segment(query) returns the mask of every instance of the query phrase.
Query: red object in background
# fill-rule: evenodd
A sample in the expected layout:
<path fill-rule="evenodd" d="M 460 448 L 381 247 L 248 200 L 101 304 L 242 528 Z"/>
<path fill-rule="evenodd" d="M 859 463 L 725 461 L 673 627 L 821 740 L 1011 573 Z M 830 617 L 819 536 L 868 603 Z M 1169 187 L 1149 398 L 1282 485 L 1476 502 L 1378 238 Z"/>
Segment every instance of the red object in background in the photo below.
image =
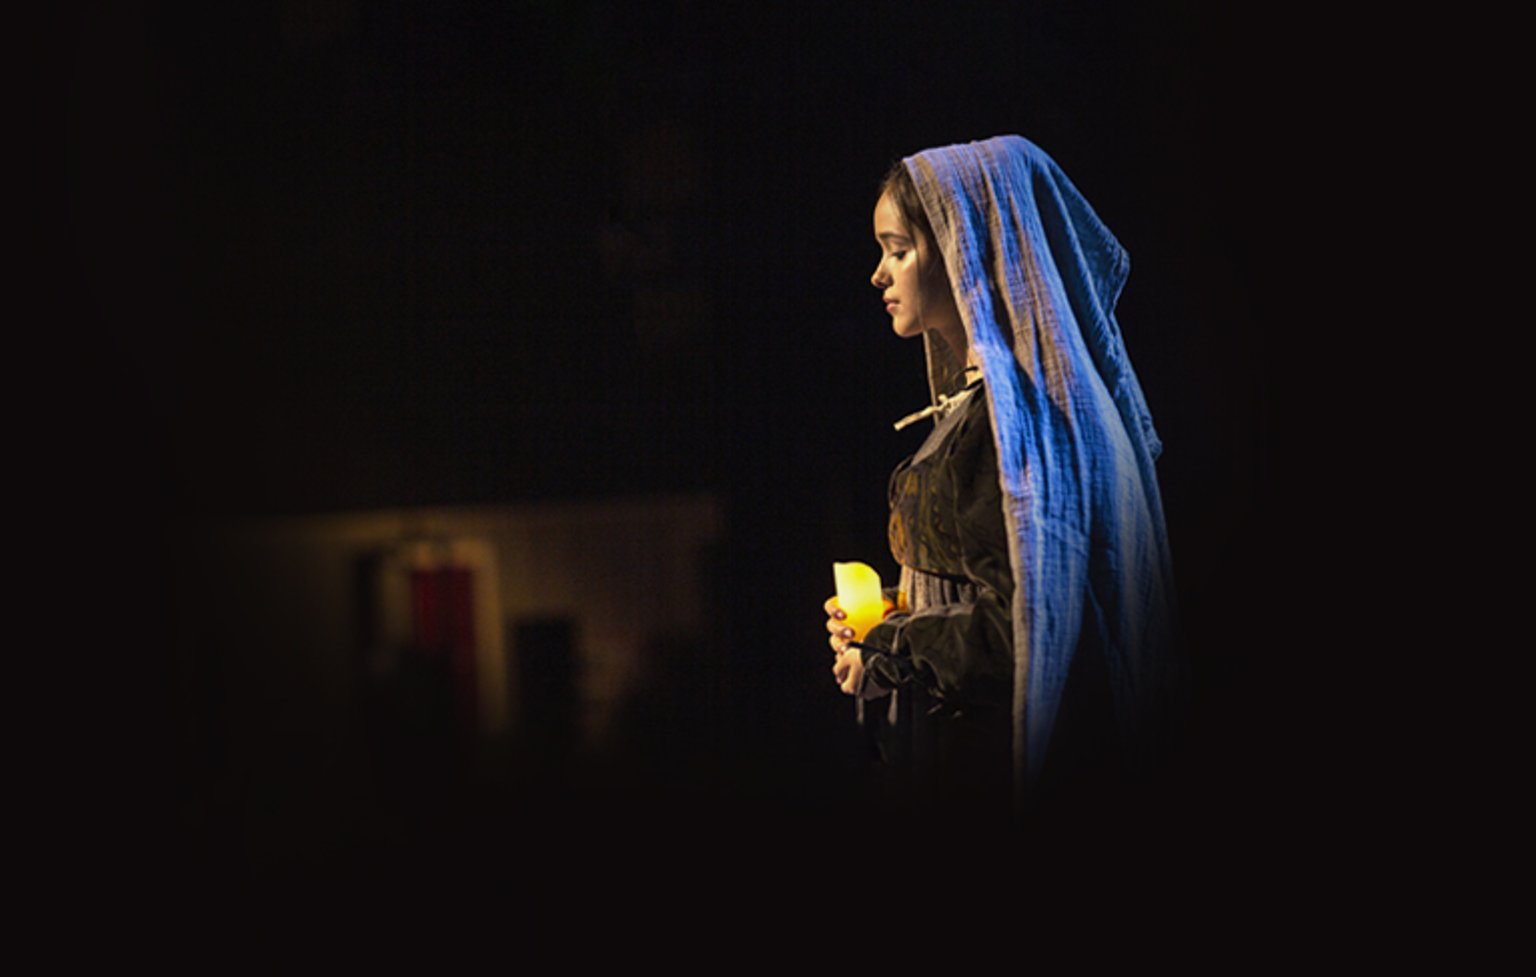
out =
<path fill-rule="evenodd" d="M 412 570 L 411 588 L 413 611 L 413 643 L 418 653 L 444 661 L 450 674 L 454 701 L 454 712 L 461 730 L 468 733 L 475 729 L 476 703 L 473 586 L 473 570 L 461 567 L 443 567 L 434 569 Z"/>

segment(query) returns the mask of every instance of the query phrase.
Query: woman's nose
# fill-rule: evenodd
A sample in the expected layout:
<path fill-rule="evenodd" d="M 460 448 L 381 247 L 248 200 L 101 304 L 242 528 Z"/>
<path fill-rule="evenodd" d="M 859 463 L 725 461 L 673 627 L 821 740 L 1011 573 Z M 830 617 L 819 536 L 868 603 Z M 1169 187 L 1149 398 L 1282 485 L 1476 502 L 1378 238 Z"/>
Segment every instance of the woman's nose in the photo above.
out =
<path fill-rule="evenodd" d="M 870 280 L 872 285 L 877 288 L 884 288 L 888 280 L 884 276 L 884 261 L 876 265 L 877 266 Z"/>

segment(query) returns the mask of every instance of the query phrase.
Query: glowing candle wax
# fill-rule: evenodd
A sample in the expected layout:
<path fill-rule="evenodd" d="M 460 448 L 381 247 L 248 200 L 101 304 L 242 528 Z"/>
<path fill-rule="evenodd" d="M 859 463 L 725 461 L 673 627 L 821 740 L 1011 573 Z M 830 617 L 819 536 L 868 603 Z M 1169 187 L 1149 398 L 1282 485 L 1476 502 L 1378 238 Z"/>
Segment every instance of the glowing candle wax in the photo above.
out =
<path fill-rule="evenodd" d="M 846 623 L 854 632 L 853 641 L 862 640 L 869 630 L 883 619 L 885 610 L 879 575 L 873 568 L 861 562 L 836 562 L 833 567 L 836 591 L 839 605 L 847 615 Z"/>

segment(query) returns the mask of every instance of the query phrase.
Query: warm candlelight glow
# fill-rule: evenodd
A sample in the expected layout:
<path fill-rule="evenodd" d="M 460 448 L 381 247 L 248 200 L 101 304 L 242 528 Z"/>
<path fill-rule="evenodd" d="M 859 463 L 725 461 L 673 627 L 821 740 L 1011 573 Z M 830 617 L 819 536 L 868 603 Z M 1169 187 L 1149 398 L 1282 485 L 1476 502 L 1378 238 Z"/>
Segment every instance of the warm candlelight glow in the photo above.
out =
<path fill-rule="evenodd" d="M 885 607 L 879 574 L 873 568 L 861 562 L 836 562 L 834 566 L 834 576 L 838 603 L 847 615 L 847 623 L 854 631 L 854 641 L 860 641 L 872 627 L 883 619 Z"/>

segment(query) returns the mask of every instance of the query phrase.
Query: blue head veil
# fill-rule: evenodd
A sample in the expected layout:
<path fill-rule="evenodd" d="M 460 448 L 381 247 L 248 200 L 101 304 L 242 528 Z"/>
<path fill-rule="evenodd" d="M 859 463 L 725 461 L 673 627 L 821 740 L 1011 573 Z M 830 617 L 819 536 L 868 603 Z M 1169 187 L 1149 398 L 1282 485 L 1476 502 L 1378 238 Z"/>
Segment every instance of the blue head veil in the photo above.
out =
<path fill-rule="evenodd" d="M 990 400 L 1015 584 L 1012 616 L 1015 653 L 1013 724 L 1015 770 L 1021 787 L 1034 782 L 1043 765 L 1075 650 L 1089 628 L 1102 648 L 1121 741 L 1132 755 L 1150 748 L 1178 689 L 1170 650 L 1173 610 L 1171 565 L 1154 462 L 1162 448 L 1113 311 L 1130 266 L 1126 252 L 1055 162 L 1035 145 L 1016 135 L 928 150 L 904 159 L 936 236 L 972 350 L 980 360 Z M 927 338 L 930 383 L 934 390 L 958 373 L 945 345 Z"/>

